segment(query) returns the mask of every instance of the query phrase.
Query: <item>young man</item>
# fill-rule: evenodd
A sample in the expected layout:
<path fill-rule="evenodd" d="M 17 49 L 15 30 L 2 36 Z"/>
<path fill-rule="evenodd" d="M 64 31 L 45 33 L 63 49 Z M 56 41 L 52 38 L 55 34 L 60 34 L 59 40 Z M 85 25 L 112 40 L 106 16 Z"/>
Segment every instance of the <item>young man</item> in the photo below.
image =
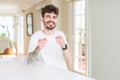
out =
<path fill-rule="evenodd" d="M 57 7 L 51 4 L 49 5 L 48 5 L 41 9 L 42 19 L 44 25 L 44 29 L 41 31 L 35 32 L 31 37 L 28 50 L 27 63 L 31 63 L 38 62 L 38 61 L 43 62 L 48 64 L 53 65 L 60 68 L 67 69 L 67 66 L 64 58 L 63 53 L 67 48 L 68 47 L 66 39 L 64 33 L 61 31 L 55 30 L 56 24 L 56 20 L 58 16 L 59 10 Z"/>

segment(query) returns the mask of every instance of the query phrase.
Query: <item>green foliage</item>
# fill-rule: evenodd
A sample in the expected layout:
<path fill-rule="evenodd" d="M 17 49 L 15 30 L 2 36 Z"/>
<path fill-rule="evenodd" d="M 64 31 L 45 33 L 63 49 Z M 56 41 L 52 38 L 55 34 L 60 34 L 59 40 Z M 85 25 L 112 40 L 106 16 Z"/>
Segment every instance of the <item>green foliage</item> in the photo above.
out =
<path fill-rule="evenodd" d="M 1 32 L 0 37 L 4 37 L 2 38 L 7 37 L 6 33 L 2 33 Z"/>

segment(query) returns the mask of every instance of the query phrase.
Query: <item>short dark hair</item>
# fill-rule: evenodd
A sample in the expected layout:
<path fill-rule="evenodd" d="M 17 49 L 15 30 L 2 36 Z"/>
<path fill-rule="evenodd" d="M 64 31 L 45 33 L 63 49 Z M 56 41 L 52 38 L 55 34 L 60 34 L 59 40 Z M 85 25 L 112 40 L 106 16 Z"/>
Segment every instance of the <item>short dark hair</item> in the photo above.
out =
<path fill-rule="evenodd" d="M 54 6 L 53 4 L 49 4 L 49 5 L 44 6 L 46 7 L 41 8 L 41 13 L 43 18 L 45 14 L 45 13 L 49 13 L 53 12 L 58 16 L 59 11 L 58 7 Z"/>

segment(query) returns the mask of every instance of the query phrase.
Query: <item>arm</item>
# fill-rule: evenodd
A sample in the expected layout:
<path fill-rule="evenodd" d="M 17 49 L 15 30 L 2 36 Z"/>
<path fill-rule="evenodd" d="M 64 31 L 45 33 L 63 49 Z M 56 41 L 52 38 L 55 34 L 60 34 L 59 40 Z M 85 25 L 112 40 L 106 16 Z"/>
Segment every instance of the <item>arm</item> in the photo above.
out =
<path fill-rule="evenodd" d="M 37 55 L 38 57 L 38 52 L 34 50 L 34 51 L 29 53 L 27 56 L 27 62 L 28 64 L 32 64 L 38 61 Z"/>
<path fill-rule="evenodd" d="M 34 51 L 28 53 L 27 58 L 27 63 L 29 64 L 34 63 L 38 61 L 38 55 L 40 50 L 45 47 L 47 39 L 46 41 L 45 37 L 44 39 L 39 39 L 38 42 L 37 46 Z"/>
<path fill-rule="evenodd" d="M 63 53 L 64 58 L 67 65 L 68 70 L 72 70 L 72 55 L 69 50 L 68 48 L 69 48 L 67 41 L 64 34 L 63 32 L 61 36 L 56 36 L 56 40 L 59 45 L 61 46 Z"/>
<path fill-rule="evenodd" d="M 63 50 L 63 54 L 65 61 L 67 65 L 68 70 L 70 70 L 71 72 L 73 63 L 72 60 L 72 55 L 68 49 L 65 50 Z"/>

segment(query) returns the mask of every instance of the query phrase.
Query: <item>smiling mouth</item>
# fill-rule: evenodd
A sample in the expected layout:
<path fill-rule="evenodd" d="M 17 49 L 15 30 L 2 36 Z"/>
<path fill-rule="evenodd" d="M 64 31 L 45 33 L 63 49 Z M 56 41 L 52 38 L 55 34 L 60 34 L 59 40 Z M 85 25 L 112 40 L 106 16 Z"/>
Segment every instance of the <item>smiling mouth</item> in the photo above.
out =
<path fill-rule="evenodd" d="M 56 24 L 52 21 L 49 21 L 46 23 L 51 24 Z"/>

